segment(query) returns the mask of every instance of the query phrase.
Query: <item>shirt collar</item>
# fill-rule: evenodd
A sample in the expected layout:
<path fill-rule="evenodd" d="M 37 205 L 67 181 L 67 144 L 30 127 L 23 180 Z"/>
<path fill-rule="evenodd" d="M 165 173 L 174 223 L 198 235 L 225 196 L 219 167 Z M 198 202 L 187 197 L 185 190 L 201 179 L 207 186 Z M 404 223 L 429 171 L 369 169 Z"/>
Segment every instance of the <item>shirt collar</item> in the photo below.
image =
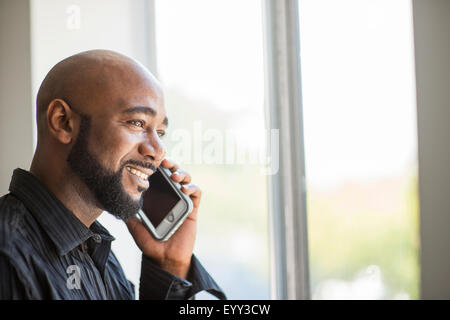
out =
<path fill-rule="evenodd" d="M 111 241 L 115 239 L 99 222 L 95 221 L 90 228 L 84 225 L 74 214 L 31 173 L 19 168 L 14 170 L 9 189 L 13 195 L 20 199 L 32 214 L 54 243 L 59 255 L 64 255 L 88 239 L 96 234 L 101 235 L 102 239 Z"/>

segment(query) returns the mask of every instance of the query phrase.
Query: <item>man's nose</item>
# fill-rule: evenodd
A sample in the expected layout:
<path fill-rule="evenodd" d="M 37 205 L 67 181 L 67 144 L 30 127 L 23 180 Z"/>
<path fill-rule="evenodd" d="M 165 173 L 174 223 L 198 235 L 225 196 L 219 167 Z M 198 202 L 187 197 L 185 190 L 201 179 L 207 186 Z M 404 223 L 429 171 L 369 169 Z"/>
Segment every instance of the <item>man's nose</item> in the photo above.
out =
<path fill-rule="evenodd" d="M 152 134 L 148 136 L 148 139 L 145 139 L 139 146 L 139 151 L 144 157 L 148 157 L 149 158 L 153 161 L 156 166 L 159 166 L 160 162 L 163 160 L 166 153 L 166 150 L 164 145 L 161 140 L 158 136 L 157 134 Z"/>

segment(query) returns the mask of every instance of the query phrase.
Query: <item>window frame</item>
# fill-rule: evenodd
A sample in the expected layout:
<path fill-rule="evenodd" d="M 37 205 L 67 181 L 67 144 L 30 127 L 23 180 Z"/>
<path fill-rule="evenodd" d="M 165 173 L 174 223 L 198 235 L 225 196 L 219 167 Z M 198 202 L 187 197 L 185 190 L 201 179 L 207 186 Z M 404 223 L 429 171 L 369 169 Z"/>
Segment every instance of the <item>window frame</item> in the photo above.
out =
<path fill-rule="evenodd" d="M 265 100 L 266 126 L 270 129 L 279 129 L 279 169 L 277 173 L 270 176 L 268 181 L 271 271 L 271 299 L 311 299 L 310 287 L 307 226 L 305 168 L 301 76 L 300 61 L 300 49 L 298 0 L 263 0 L 263 14 L 265 82 Z"/>

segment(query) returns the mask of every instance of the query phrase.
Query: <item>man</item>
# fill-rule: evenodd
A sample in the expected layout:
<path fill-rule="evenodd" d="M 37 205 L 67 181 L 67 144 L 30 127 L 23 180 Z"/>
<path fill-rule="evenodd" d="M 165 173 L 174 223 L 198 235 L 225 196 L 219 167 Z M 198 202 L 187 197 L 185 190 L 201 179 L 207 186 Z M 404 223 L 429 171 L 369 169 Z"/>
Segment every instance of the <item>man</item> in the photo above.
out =
<path fill-rule="evenodd" d="M 134 285 L 127 280 L 119 263 L 110 249 L 113 238 L 96 220 L 104 210 L 125 221 L 142 254 L 142 263 L 139 294 L 141 299 L 191 299 L 198 291 L 206 290 L 220 298 L 226 298 L 221 290 L 192 253 L 196 232 L 196 221 L 201 195 L 200 189 L 191 182 L 191 176 L 175 163 L 165 158 L 165 150 L 161 139 L 168 125 L 161 88 L 150 72 L 134 60 L 112 51 L 92 50 L 71 56 L 54 66 L 42 83 L 37 96 L 37 113 L 38 143 L 29 172 L 21 169 L 14 171 L 8 194 L 0 198 L 0 299 L 134 299 Z M 176 233 L 166 243 L 154 240 L 143 224 L 135 216 L 142 204 L 142 194 L 149 186 L 147 179 L 161 165 L 171 170 L 171 178 L 183 186 L 182 191 L 191 197 L 194 205 L 193 211 Z"/>

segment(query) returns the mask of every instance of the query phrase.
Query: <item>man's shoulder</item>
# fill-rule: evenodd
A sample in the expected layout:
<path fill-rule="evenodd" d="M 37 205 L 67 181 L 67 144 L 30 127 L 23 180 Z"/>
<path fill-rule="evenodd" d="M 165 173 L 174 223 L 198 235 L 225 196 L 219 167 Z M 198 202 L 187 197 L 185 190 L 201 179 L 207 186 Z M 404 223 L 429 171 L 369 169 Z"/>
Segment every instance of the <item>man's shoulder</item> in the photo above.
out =
<path fill-rule="evenodd" d="M 24 217 L 27 209 L 23 203 L 17 198 L 11 194 L 6 194 L 0 198 L 0 251 L 7 252 L 14 250 L 16 247 L 17 242 L 23 235 L 23 231 Z"/>

